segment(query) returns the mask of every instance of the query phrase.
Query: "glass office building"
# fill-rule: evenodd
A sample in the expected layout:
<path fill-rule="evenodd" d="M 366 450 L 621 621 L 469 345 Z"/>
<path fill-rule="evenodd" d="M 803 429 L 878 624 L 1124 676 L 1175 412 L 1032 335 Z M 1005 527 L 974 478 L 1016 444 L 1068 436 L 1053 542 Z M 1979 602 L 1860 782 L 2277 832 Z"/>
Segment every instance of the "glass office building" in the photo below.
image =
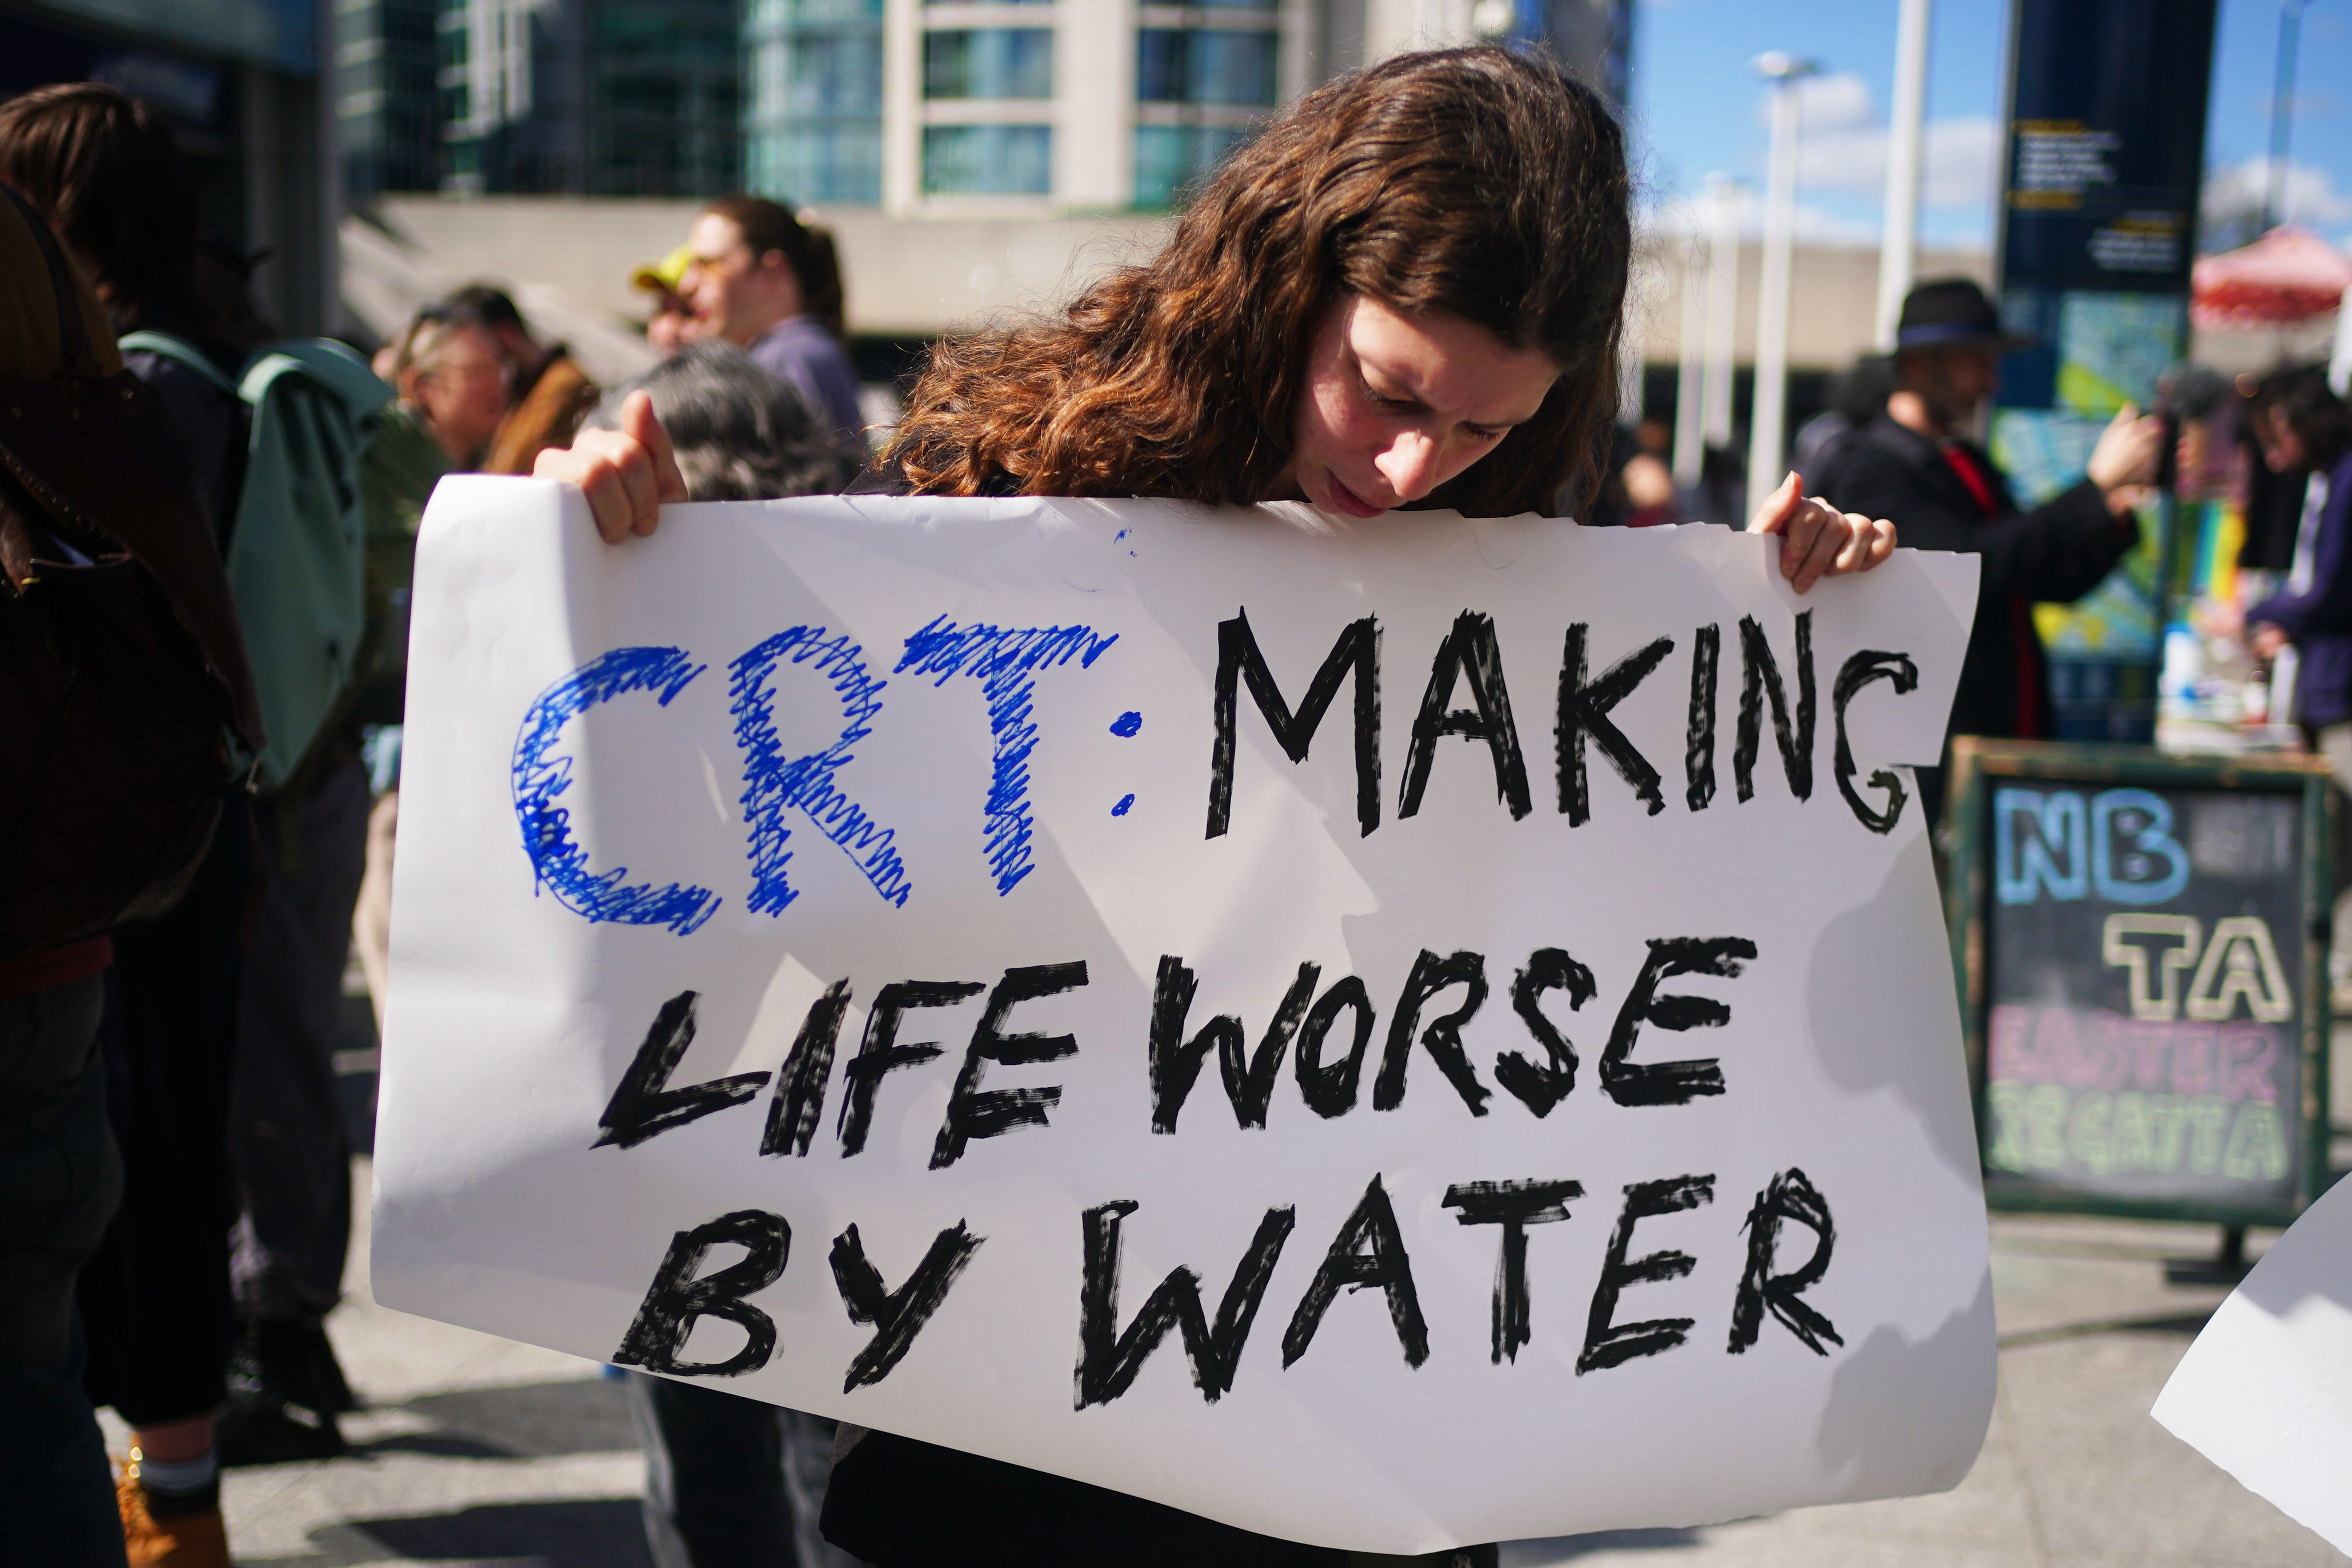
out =
<path fill-rule="evenodd" d="M 748 0 L 744 26 L 745 66 L 744 166 L 746 185 L 756 193 L 792 201 L 878 205 L 882 195 L 884 0 Z"/>
<path fill-rule="evenodd" d="M 438 17 L 441 187 L 451 192 L 508 192 L 626 195 L 716 195 L 740 184 L 742 137 L 737 0 L 446 0 Z"/>
<path fill-rule="evenodd" d="M 752 189 L 794 201 L 877 205 L 891 213 L 1066 210 L 1163 212 L 1174 209 L 1235 149 L 1255 137 L 1276 110 L 1318 82 L 1419 42 L 1432 15 L 1458 13 L 1480 37 L 1559 53 L 1597 80 L 1622 83 L 1630 0 L 1490 0 L 1475 6 L 1401 5 L 1391 0 L 743 0 L 744 168 Z"/>
<path fill-rule="evenodd" d="M 1137 36 L 1133 205 L 1143 210 L 1166 210 L 1215 169 L 1229 153 L 1253 137 L 1265 117 L 1280 100 L 1278 9 L 1270 0 L 1226 0 L 1226 5 L 1179 11 L 1161 23 L 1139 27 Z"/>
<path fill-rule="evenodd" d="M 441 145 L 438 112 L 439 38 L 435 0 L 346 0 L 333 8 L 333 88 L 346 200 L 362 205 L 380 191 L 431 190 L 438 184 Z"/>

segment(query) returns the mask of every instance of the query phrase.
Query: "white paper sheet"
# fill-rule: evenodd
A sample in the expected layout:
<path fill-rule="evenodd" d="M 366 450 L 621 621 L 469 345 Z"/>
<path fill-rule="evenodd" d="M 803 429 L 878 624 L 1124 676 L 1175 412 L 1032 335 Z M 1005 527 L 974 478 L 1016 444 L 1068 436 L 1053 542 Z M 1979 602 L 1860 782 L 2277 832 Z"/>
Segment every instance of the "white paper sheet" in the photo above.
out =
<path fill-rule="evenodd" d="M 2152 1408 L 2156 1419 L 2245 1485 L 2342 1551 L 2352 1553 L 2352 1184 L 2340 1183 L 2323 1196 L 2271 1247 L 2201 1331 Z"/>
<path fill-rule="evenodd" d="M 1916 553 L 1798 598 L 1771 569 L 1771 542 L 1706 527 L 1633 531 L 1419 514 L 1317 532 L 1296 508 L 1217 513 L 1164 503 L 845 498 L 671 508 L 654 539 L 603 546 L 576 493 L 527 480 L 457 479 L 437 490 L 420 544 L 376 1177 L 374 1289 L 392 1306 L 655 1371 L 733 1363 L 729 1390 L 1107 1485 L 1274 1535 L 1383 1552 L 1615 1527 L 1676 1525 L 1956 1485 L 1980 1445 L 1993 1396 L 1993 1324 L 1976 1152 L 1942 922 L 1909 764 L 1934 762 L 1969 628 L 1975 563 Z M 1227 820 L 1211 834 L 1221 707 L 1232 738 Z M 1133 1325 L 1170 1278 L 1177 1301 L 1147 1352 Z M 1212 1019 L 1236 1016 L 1231 1092 Z M 1329 663 L 1328 701 L 1307 740 L 1310 681 Z M 1292 762 L 1269 719 L 1297 712 Z"/>

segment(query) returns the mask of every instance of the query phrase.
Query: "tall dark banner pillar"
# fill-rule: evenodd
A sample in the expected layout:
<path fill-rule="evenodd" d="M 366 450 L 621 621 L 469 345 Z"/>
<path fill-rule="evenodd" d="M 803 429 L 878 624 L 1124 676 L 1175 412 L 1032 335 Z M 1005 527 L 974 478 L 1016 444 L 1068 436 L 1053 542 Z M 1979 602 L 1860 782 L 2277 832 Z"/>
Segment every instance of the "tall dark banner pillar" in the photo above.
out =
<path fill-rule="evenodd" d="M 1991 435 L 1993 450 L 2030 505 L 2077 480 L 2100 429 L 2125 402 L 2149 406 L 2160 370 L 2184 354 L 2218 0 L 2013 0 L 1997 276 L 2005 321 L 2037 342 L 2005 361 Z M 2158 581 L 2162 545 L 2151 518 L 2139 547 L 2092 594 L 2072 607 L 2042 606 L 2036 611 L 2049 648 L 2061 739 L 2147 742 L 2152 736 L 2163 632 Z"/>

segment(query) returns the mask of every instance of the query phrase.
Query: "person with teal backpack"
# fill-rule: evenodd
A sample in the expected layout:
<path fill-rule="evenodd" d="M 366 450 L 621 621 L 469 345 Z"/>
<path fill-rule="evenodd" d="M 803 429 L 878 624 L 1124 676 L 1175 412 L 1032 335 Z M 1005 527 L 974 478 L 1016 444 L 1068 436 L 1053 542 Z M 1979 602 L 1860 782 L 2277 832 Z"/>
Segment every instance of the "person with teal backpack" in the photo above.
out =
<path fill-rule="evenodd" d="M 212 383 L 249 409 L 250 432 L 237 505 L 228 531 L 225 562 L 252 661 L 268 738 L 258 761 L 257 782 L 266 795 L 296 780 L 358 673 L 366 626 L 365 548 L 358 471 L 378 414 L 394 394 L 352 349 L 327 339 L 266 343 L 251 354 L 234 381 L 195 343 L 166 332 L 142 329 L 119 340 L 123 353 L 156 354 Z"/>
<path fill-rule="evenodd" d="M 230 1260 L 241 1333 L 221 1436 L 226 1459 L 258 1462 L 334 1454 L 342 1447 L 334 1417 L 354 1403 L 321 1326 L 339 1298 L 349 1235 L 351 1155 L 331 1059 L 371 799 L 352 718 L 373 651 L 365 586 L 367 554 L 361 479 L 362 462 L 393 391 L 344 345 L 322 340 L 268 342 L 253 351 L 232 384 L 193 342 L 145 330 L 121 339 L 125 353 L 159 355 L 233 392 L 249 414 L 244 478 L 226 547 L 226 569 L 243 624 L 268 740 L 257 762 L 263 889 L 238 991 L 228 1133 L 242 1205 Z"/>

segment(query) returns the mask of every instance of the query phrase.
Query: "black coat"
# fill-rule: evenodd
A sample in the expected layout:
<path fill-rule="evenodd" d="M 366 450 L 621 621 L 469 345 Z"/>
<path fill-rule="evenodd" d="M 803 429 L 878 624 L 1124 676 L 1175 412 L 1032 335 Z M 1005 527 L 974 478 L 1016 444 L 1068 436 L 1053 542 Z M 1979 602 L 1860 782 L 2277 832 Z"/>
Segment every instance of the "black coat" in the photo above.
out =
<path fill-rule="evenodd" d="M 2137 520 L 2111 514 L 2098 488 L 2086 479 L 2031 511 L 2020 510 L 2005 479 L 1980 447 L 1958 442 L 1990 484 L 1994 507 L 1990 517 L 1934 440 L 1884 416 L 1841 444 L 1828 467 L 1809 489 L 1844 510 L 1892 521 L 1901 547 L 1979 554 L 1981 574 L 1975 622 L 1949 724 L 1949 732 L 2006 737 L 2053 734 L 2046 662 L 2031 612 L 2036 602 L 2072 603 L 2093 589 L 2137 540 Z"/>

